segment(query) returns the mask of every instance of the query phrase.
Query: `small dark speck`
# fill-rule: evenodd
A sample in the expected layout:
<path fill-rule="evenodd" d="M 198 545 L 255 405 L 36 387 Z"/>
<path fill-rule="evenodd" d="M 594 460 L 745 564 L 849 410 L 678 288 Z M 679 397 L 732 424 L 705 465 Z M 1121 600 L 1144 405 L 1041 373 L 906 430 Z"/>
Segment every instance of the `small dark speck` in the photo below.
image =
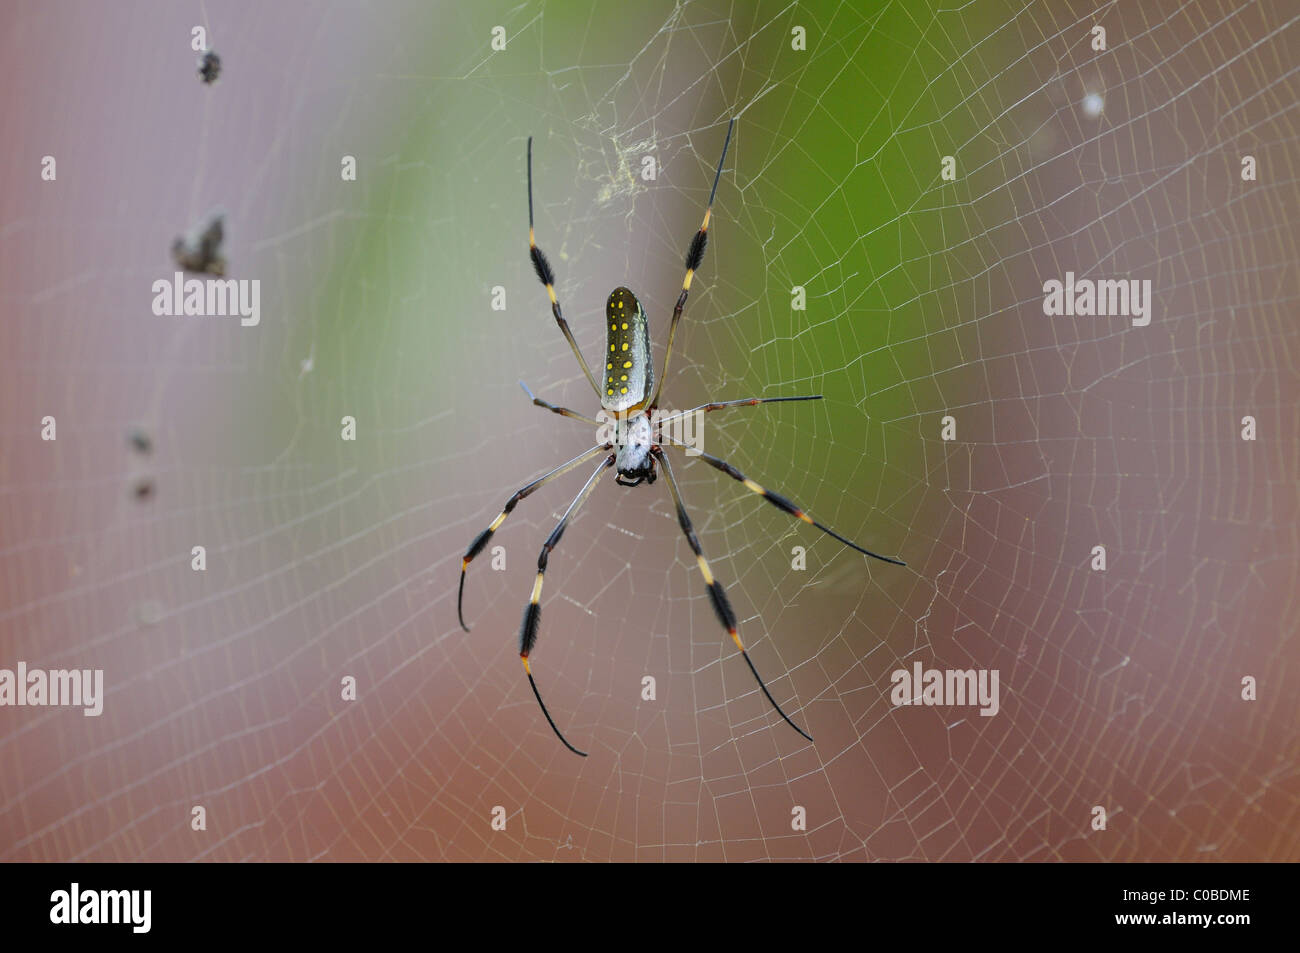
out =
<path fill-rule="evenodd" d="M 153 480 L 147 477 L 138 479 L 134 486 L 133 494 L 136 499 L 140 501 L 146 501 L 153 497 L 155 488 Z"/>
<path fill-rule="evenodd" d="M 131 429 L 127 435 L 129 443 L 132 449 L 141 454 L 146 455 L 150 454 L 153 448 L 152 441 L 148 433 L 141 428 L 137 427 Z"/>
<path fill-rule="evenodd" d="M 210 274 L 221 276 L 225 274 L 227 264 L 222 254 L 222 246 L 224 238 L 224 213 L 219 210 L 212 210 L 204 221 L 195 226 L 187 236 L 175 238 L 171 248 L 173 258 L 177 265 L 189 272 Z"/>
<path fill-rule="evenodd" d="M 220 57 L 212 50 L 205 50 L 198 62 L 198 72 L 203 82 L 209 85 L 216 81 L 220 73 L 221 67 Z"/>

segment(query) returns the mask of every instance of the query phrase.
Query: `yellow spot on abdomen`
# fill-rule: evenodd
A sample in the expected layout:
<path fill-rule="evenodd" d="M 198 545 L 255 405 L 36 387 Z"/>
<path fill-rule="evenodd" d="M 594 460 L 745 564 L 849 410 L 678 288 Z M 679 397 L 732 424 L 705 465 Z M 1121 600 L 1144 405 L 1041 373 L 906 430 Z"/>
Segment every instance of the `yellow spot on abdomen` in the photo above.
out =
<path fill-rule="evenodd" d="M 622 345 L 622 350 L 626 352 L 629 348 L 629 343 L 625 342 Z"/>

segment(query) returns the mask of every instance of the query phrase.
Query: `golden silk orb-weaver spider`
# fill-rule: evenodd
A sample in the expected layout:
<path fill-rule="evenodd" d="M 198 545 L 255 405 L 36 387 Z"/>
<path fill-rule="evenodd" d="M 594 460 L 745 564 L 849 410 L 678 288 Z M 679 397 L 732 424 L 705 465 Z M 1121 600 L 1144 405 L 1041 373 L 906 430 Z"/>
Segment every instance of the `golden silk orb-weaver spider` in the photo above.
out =
<path fill-rule="evenodd" d="M 744 658 L 767 700 L 788 724 L 811 743 L 812 738 L 789 718 L 776 702 L 752 662 L 739 635 L 736 617 L 721 583 L 712 575 L 660 441 L 683 450 L 687 445 L 656 430 L 654 413 L 671 356 L 676 331 L 695 273 L 703 259 L 712 209 L 735 120 L 731 119 L 703 220 L 687 251 L 685 276 L 669 325 L 663 371 L 656 386 L 646 313 L 636 296 L 624 286 L 613 290 L 606 301 L 607 343 L 603 388 L 587 364 L 564 318 L 554 286 L 554 271 L 535 240 L 532 183 L 532 138 L 528 139 L 527 170 L 529 217 L 529 253 L 535 272 L 548 293 L 553 315 L 605 412 L 620 419 L 621 431 L 618 442 L 602 442 L 516 491 L 506 502 L 500 514 L 470 544 L 463 558 L 458 595 L 458 620 L 467 633 L 462 604 L 467 568 L 520 501 L 555 479 L 598 456 L 603 457 L 541 548 L 534 585 L 519 628 L 520 655 L 532 690 L 555 735 L 575 754 L 587 756 L 564 737 L 543 701 L 532 674 L 529 657 L 537 642 L 540 622 L 540 601 L 549 554 L 556 548 L 568 524 L 594 490 L 601 472 L 615 466 L 617 484 L 629 487 L 656 482 L 656 465 L 662 466 L 681 528 L 693 552 L 715 613 Z M 824 532 L 846 546 L 870 557 L 902 567 L 904 562 L 866 550 L 817 521 L 785 497 L 768 490 L 717 457 L 699 451 L 698 457 L 788 514 Z M 818 400 L 821 395 L 740 399 L 711 403 L 658 420 L 659 427 L 686 415 L 771 402 Z M 595 419 L 537 398 L 521 383 L 534 404 L 551 412 L 601 427 Z"/>

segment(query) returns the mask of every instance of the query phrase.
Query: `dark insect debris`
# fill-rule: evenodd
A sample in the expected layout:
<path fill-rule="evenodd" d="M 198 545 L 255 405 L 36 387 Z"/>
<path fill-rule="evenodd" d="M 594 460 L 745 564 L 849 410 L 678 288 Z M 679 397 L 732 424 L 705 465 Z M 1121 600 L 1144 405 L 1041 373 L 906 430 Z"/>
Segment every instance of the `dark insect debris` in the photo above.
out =
<path fill-rule="evenodd" d="M 198 61 L 198 73 L 203 83 L 210 85 L 215 82 L 221 72 L 221 58 L 212 50 L 205 50 Z"/>

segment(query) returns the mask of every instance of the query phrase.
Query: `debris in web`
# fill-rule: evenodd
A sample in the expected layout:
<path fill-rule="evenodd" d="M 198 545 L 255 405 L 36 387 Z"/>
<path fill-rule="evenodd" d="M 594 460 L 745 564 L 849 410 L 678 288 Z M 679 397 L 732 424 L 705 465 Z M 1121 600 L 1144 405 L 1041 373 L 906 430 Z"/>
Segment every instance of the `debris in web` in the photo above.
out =
<path fill-rule="evenodd" d="M 226 261 L 222 254 L 222 246 L 224 238 L 224 213 L 218 210 L 211 213 L 186 236 L 178 236 L 174 241 L 171 249 L 173 258 L 178 266 L 189 272 L 206 273 L 221 276 L 226 273 Z"/>
<path fill-rule="evenodd" d="M 220 75 L 221 67 L 221 59 L 212 49 L 204 51 L 198 61 L 198 73 L 203 83 L 207 85 L 213 84 Z"/>

